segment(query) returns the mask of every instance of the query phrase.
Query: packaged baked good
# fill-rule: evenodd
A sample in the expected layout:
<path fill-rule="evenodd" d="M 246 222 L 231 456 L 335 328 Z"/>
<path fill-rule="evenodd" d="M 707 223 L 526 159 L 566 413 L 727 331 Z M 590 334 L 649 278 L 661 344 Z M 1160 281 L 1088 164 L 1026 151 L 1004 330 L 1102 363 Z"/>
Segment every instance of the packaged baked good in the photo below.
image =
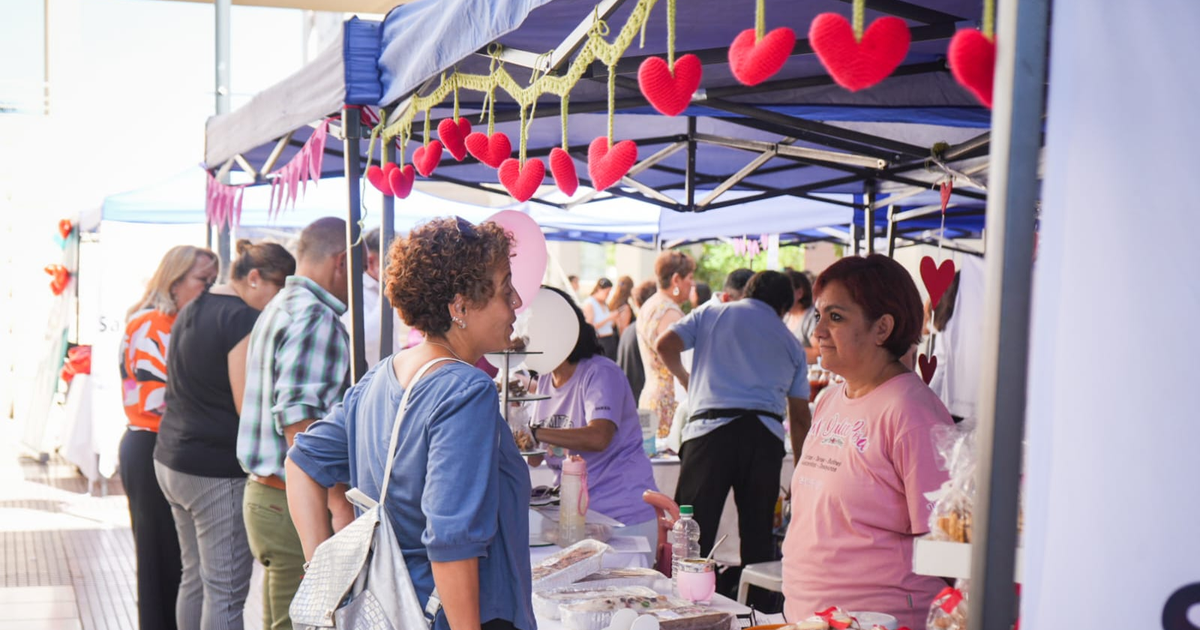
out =
<path fill-rule="evenodd" d="M 934 503 L 929 522 L 930 539 L 966 543 L 971 542 L 973 504 L 976 492 L 976 468 L 975 435 L 973 423 L 969 421 L 954 427 L 947 427 L 934 435 L 940 457 L 949 473 L 949 478 L 940 489 L 927 495 Z"/>
<path fill-rule="evenodd" d="M 607 628 L 616 612 L 623 609 L 630 609 L 640 614 L 673 609 L 686 608 L 689 604 L 685 601 L 656 593 L 650 595 L 612 596 L 592 599 L 570 604 L 559 605 L 563 625 L 572 630 L 603 630 Z"/>
<path fill-rule="evenodd" d="M 660 620 L 660 630 L 738 630 L 739 626 L 736 616 L 731 613 L 720 611 L 703 606 L 689 605 L 684 607 L 658 611 L 649 612 Z"/>
<path fill-rule="evenodd" d="M 613 549 L 607 545 L 590 539 L 585 539 L 546 558 L 532 567 L 532 585 L 534 590 L 545 590 L 569 585 L 577 580 L 597 571 L 601 568 L 603 554 Z"/>
<path fill-rule="evenodd" d="M 585 586 L 594 588 L 603 587 L 622 587 L 639 586 L 659 590 L 663 592 L 669 592 L 669 578 L 655 569 L 630 567 L 631 568 L 605 568 L 584 577 L 576 582 L 576 586 Z M 666 585 L 664 589 L 657 588 Z"/>
<path fill-rule="evenodd" d="M 968 593 L 967 580 L 959 579 L 954 588 L 948 587 L 942 590 L 934 599 L 927 619 L 927 630 L 967 630 L 968 603 L 967 598 Z"/>
<path fill-rule="evenodd" d="M 540 618 L 554 620 L 560 619 L 561 615 L 560 606 L 581 603 L 589 600 L 619 597 L 654 597 L 659 595 L 651 589 L 639 586 L 631 587 L 592 587 L 575 585 L 566 587 L 534 592 L 532 598 L 534 612 Z"/>

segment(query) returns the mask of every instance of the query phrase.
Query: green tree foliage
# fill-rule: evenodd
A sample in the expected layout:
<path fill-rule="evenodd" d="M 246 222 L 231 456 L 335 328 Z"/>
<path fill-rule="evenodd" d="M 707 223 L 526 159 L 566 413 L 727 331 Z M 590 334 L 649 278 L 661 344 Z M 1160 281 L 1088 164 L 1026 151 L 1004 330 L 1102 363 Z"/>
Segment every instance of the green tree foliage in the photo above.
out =
<path fill-rule="evenodd" d="M 721 242 L 703 243 L 703 252 L 698 259 L 695 275 L 696 281 L 707 283 L 715 293 L 723 287 L 726 275 L 736 269 L 746 267 L 758 272 L 767 269 L 767 253 L 764 251 L 752 258 L 736 255 L 732 244 Z M 779 262 L 781 267 L 790 267 L 800 270 L 804 269 L 804 249 L 800 246 L 782 246 L 780 250 Z"/>

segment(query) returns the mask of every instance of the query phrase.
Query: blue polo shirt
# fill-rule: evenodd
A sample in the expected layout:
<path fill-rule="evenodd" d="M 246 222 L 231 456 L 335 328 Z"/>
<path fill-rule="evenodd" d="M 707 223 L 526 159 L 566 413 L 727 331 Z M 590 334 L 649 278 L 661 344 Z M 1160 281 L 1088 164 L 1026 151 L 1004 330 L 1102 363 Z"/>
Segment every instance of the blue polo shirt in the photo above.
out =
<path fill-rule="evenodd" d="M 422 608 L 435 586 L 430 563 L 479 558 L 480 622 L 504 618 L 521 630 L 537 628 L 532 609 L 528 522 L 529 472 L 501 415 L 495 384 L 479 368 L 455 362 L 428 373 L 415 384 L 400 434 L 385 510 L 392 523 Z M 337 482 L 348 483 L 371 497 L 378 498 L 392 427 L 404 392 L 389 358 L 375 365 L 324 418 L 297 436 L 287 456 L 322 486 L 328 487 Z M 434 626 L 435 630 L 449 630 L 443 611 Z"/>
<path fill-rule="evenodd" d="M 683 340 L 684 349 L 694 349 L 688 395 L 692 416 L 711 409 L 753 409 L 775 413 L 786 418 L 788 397 L 807 399 L 809 393 L 806 358 L 799 341 L 787 328 L 778 314 L 763 301 L 747 298 L 735 302 L 708 305 L 694 311 L 669 328 Z M 733 418 L 690 420 L 681 432 L 683 442 L 699 437 L 731 422 Z M 782 423 L 770 417 L 760 416 L 760 421 L 781 440 L 785 439 Z"/>

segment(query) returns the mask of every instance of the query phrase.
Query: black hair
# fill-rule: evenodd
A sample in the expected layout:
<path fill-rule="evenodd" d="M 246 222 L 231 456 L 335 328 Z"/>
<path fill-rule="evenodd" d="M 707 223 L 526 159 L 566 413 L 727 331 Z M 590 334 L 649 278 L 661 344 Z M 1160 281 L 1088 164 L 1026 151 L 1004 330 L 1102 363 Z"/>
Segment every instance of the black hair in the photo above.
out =
<path fill-rule="evenodd" d="M 812 284 L 807 275 L 802 272 L 788 268 L 784 273 L 790 280 L 795 290 L 803 290 L 803 295 L 798 301 L 801 306 L 806 309 L 810 308 L 813 303 L 813 297 Z"/>
<path fill-rule="evenodd" d="M 577 304 L 563 291 L 557 288 L 543 285 L 543 288 L 551 290 L 560 295 L 573 310 L 579 322 L 579 332 L 576 343 L 566 361 L 572 365 L 577 364 L 582 360 L 590 357 L 604 354 L 604 350 L 599 342 L 595 328 L 587 322 L 584 314 Z"/>
<path fill-rule="evenodd" d="M 791 281 L 788 276 L 780 272 L 769 270 L 756 273 L 747 283 L 745 297 L 759 300 L 769 305 L 780 316 L 790 310 L 794 303 L 794 289 Z"/>
<path fill-rule="evenodd" d="M 694 287 L 697 297 L 698 303 L 692 306 L 697 307 L 711 300 L 712 291 L 707 283 L 699 282 L 695 282 Z"/>
<path fill-rule="evenodd" d="M 751 269 L 743 268 L 739 268 L 729 273 L 725 279 L 724 288 L 724 292 L 735 292 L 740 296 L 744 295 L 746 285 L 754 273 Z"/>

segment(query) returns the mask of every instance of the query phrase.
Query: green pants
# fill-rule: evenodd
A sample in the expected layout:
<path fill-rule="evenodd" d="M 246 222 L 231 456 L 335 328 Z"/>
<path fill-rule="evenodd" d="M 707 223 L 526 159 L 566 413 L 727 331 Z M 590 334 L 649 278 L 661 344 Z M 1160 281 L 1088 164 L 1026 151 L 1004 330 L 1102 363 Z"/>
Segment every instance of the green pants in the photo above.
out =
<path fill-rule="evenodd" d="M 249 545 L 254 557 L 260 561 L 264 567 L 263 630 L 290 630 L 292 626 L 289 614 L 289 607 L 302 579 L 304 560 L 302 546 L 288 509 L 286 492 L 254 481 L 248 481 L 245 488 L 243 512 Z"/>

